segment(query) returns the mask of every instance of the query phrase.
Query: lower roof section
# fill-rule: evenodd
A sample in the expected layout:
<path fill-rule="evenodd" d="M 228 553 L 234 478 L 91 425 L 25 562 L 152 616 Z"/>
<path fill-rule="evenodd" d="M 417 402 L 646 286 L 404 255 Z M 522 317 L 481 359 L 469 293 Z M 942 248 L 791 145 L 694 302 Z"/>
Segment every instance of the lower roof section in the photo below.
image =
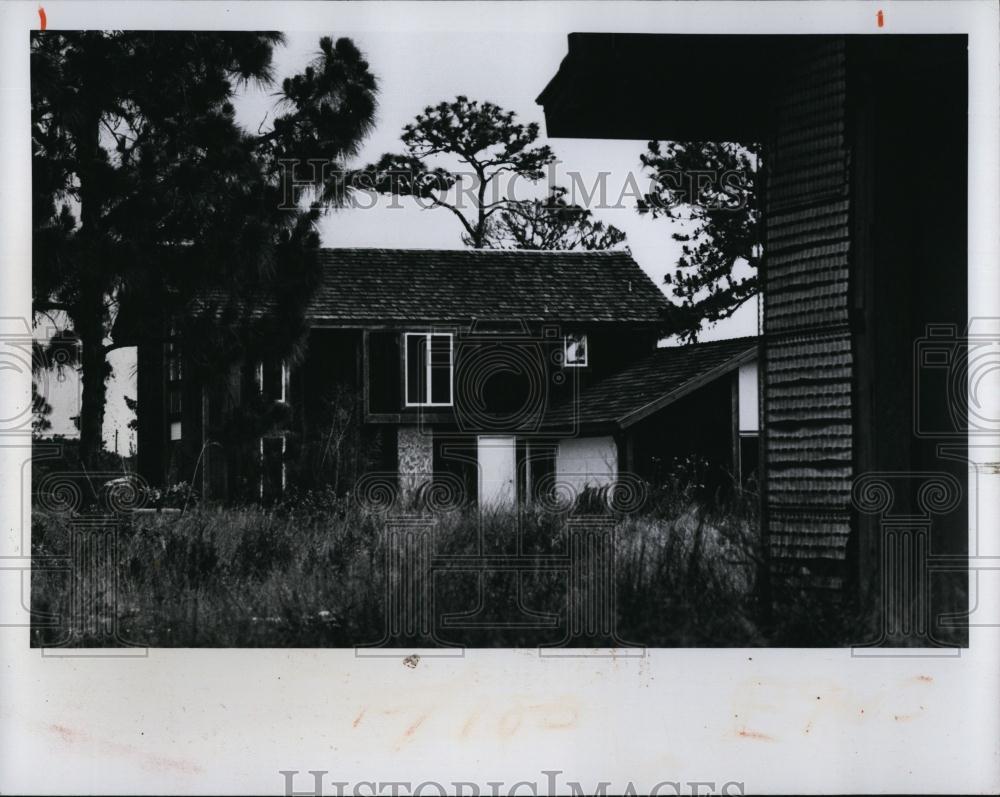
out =
<path fill-rule="evenodd" d="M 707 384 L 756 359 L 758 348 L 758 337 L 745 337 L 681 346 L 660 348 L 629 366 L 585 388 L 578 397 L 555 409 L 546 417 L 546 424 L 556 428 L 566 428 L 570 425 L 582 429 L 595 427 L 625 429 Z"/>

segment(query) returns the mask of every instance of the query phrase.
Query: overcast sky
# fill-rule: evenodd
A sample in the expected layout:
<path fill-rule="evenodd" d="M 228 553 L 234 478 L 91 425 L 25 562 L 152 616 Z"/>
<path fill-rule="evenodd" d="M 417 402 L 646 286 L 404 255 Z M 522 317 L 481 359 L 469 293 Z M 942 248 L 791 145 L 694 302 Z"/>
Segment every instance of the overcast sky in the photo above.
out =
<path fill-rule="evenodd" d="M 542 132 L 540 141 L 549 143 L 559 160 L 556 182 L 571 188 L 570 172 L 576 172 L 579 184 L 589 190 L 605 171 L 608 203 L 614 205 L 624 191 L 623 208 L 593 209 L 595 216 L 624 230 L 634 258 L 662 290 L 664 274 L 672 270 L 679 254 L 679 245 L 670 238 L 675 229 L 668 221 L 641 217 L 635 212 L 634 185 L 643 189 L 649 184 L 640 171 L 639 155 L 647 142 L 574 139 L 546 139 L 542 109 L 534 100 L 557 70 L 567 48 L 566 34 L 491 33 L 471 35 L 461 32 L 426 34 L 335 31 L 288 33 L 286 46 L 275 50 L 277 80 L 297 72 L 316 55 L 320 36 L 350 36 L 364 53 L 379 81 L 379 107 L 376 128 L 365 142 L 355 167 L 374 161 L 384 152 L 402 152 L 400 136 L 403 126 L 426 106 L 464 94 L 471 99 L 488 100 L 516 113 L 521 122 L 538 121 Z M 460 225 L 448 210 L 424 210 L 406 198 L 393 203 L 384 197 L 375 207 L 336 210 L 327 214 L 319 224 L 323 247 L 352 246 L 439 248 L 462 248 Z M 109 448 L 114 448 L 117 429 L 119 453 L 127 454 L 133 438 L 126 425 L 130 417 L 122 396 L 135 396 L 134 349 L 112 352 L 115 376 L 109 383 L 105 438 Z M 49 399 L 53 406 L 53 433 L 76 434 L 68 418 L 77 411 L 79 388 L 77 377 L 70 373 L 63 382 L 49 381 Z M 274 108 L 273 90 L 248 89 L 236 104 L 239 121 L 254 131 Z M 734 316 L 702 334 L 703 341 L 757 333 L 756 302 L 749 302 Z"/>

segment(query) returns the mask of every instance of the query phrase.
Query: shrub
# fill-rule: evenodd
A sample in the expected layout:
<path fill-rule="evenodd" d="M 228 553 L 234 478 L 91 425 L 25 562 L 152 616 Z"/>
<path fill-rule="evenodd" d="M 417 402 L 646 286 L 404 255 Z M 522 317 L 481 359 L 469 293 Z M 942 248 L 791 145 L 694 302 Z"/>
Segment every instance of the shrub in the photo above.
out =
<path fill-rule="evenodd" d="M 345 646 L 377 642 L 385 628 L 387 580 L 394 586 L 399 574 L 387 560 L 385 516 L 366 511 L 331 490 L 291 494 L 272 508 L 194 505 L 185 513 L 149 513 L 124 516 L 117 529 L 117 592 L 110 588 L 104 611 L 117 617 L 119 638 L 149 646 Z M 724 501 L 705 503 L 680 482 L 658 486 L 642 514 L 610 516 L 604 499 L 592 501 L 617 531 L 614 556 L 617 629 L 623 641 L 649 646 L 750 645 L 767 643 L 756 617 L 757 529 L 754 499 L 737 491 Z M 438 638 L 470 646 L 525 646 L 553 642 L 552 618 L 564 623 L 570 603 L 581 596 L 568 588 L 566 573 L 549 568 L 519 574 L 494 567 L 476 570 L 477 557 L 560 556 L 567 551 L 567 524 L 587 508 L 579 504 L 573 513 L 530 507 L 518 512 L 469 508 L 432 512 L 415 506 L 409 518 L 415 529 L 428 528 L 434 554 L 466 558 L 467 568 L 439 574 L 433 585 Z M 33 554 L 38 557 L 69 552 L 68 518 L 39 511 L 33 517 Z M 71 604 L 71 580 L 66 574 L 39 572 L 32 578 L 32 606 L 54 612 Z M 66 641 L 64 630 L 38 627 L 32 636 L 36 645 Z M 115 644 L 104 635 L 83 633 L 71 638 L 70 644 Z M 443 626 L 439 619 L 445 614 L 466 619 L 463 629 Z"/>

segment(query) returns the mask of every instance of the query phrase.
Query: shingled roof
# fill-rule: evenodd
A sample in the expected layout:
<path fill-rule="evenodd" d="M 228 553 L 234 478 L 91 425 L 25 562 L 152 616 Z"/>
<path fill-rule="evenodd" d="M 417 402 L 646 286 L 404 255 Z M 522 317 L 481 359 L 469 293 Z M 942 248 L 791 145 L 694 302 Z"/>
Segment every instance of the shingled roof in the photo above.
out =
<path fill-rule="evenodd" d="M 575 417 L 580 426 L 610 426 L 625 428 L 672 403 L 696 389 L 751 360 L 756 356 L 758 340 L 755 336 L 673 347 L 663 347 L 627 367 L 588 387 L 573 401 L 552 411 L 545 421 L 556 427 L 564 427 Z"/>
<path fill-rule="evenodd" d="M 323 278 L 306 314 L 313 322 L 343 322 L 377 320 L 390 322 L 496 320 L 604 322 L 658 322 L 668 304 L 663 294 L 626 251 L 578 251 L 382 249 L 340 248 L 320 250 Z"/>

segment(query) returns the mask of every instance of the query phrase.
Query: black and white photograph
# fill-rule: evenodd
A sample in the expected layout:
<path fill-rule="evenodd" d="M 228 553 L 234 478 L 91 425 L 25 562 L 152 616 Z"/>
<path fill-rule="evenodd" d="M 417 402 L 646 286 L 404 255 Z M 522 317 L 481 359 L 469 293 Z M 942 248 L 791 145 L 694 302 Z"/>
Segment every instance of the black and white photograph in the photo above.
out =
<path fill-rule="evenodd" d="M 658 657 L 708 654 L 738 663 L 715 683 L 748 677 L 719 733 L 746 754 L 774 755 L 786 734 L 747 719 L 775 697 L 776 681 L 745 675 L 755 656 L 795 650 L 833 656 L 844 676 L 899 664 L 907 678 L 874 701 L 831 685 L 803 687 L 811 714 L 796 715 L 798 744 L 826 720 L 886 739 L 922 722 L 923 755 L 960 716 L 931 713 L 932 663 L 970 661 L 976 632 L 995 632 L 997 443 L 1000 438 L 1000 308 L 996 307 L 997 100 L 974 81 L 973 56 L 983 52 L 995 87 L 997 30 L 971 44 L 970 21 L 998 21 L 994 5 L 967 2 L 955 23 L 938 3 L 669 3 L 607 3 L 256 3 L 140 4 L 148 15 L 116 25 L 110 12 L 67 26 L 60 5 L 18 6 L 24 91 L 3 128 L 17 128 L 17 228 L 27 242 L 5 266 L 30 279 L 30 313 L 3 312 L 3 364 L 31 395 L 3 405 L 4 480 L 25 502 L 12 508 L 11 589 L 19 604 L 17 648 L 38 662 L 112 662 L 135 673 L 161 655 L 317 656 L 334 650 L 403 682 L 512 650 L 539 667 L 597 668 L 641 670 Z M 555 760 L 488 792 L 488 746 L 467 778 L 442 770 L 389 792 L 376 763 L 365 778 L 335 777 L 333 736 L 327 761 L 289 757 L 287 767 L 254 774 L 275 793 L 430 793 L 613 793 L 775 793 L 777 782 L 745 770 L 693 771 L 649 781 L 610 766 L 603 788 Z M 53 719 L 49 741 L 102 756 L 146 755 L 144 791 L 242 793 L 245 788 L 179 755 L 143 753 L 145 740 L 96 742 L 95 731 Z M 555 697 L 543 720 L 532 697 L 493 720 L 512 746 L 521 727 L 576 728 L 584 704 Z M 804 793 L 940 790 L 901 768 L 900 779 L 785 782 Z M 387 721 L 396 709 L 337 703 L 346 733 Z M 429 732 L 431 708 L 399 718 L 388 757 Z M 478 739 L 489 712 L 472 709 L 428 752 Z M 1000 784 L 995 756 L 961 784 L 975 794 Z M 778 8 L 794 5 L 815 21 L 784 32 Z M 65 787 L 79 794 L 122 789 L 95 776 Z M 717 23 L 725 6 L 745 9 L 748 22 Z M 997 751 L 993 718 L 984 744 Z M 133 701 L 146 690 L 129 674 Z M 465 684 L 458 668 L 441 683 Z"/>

